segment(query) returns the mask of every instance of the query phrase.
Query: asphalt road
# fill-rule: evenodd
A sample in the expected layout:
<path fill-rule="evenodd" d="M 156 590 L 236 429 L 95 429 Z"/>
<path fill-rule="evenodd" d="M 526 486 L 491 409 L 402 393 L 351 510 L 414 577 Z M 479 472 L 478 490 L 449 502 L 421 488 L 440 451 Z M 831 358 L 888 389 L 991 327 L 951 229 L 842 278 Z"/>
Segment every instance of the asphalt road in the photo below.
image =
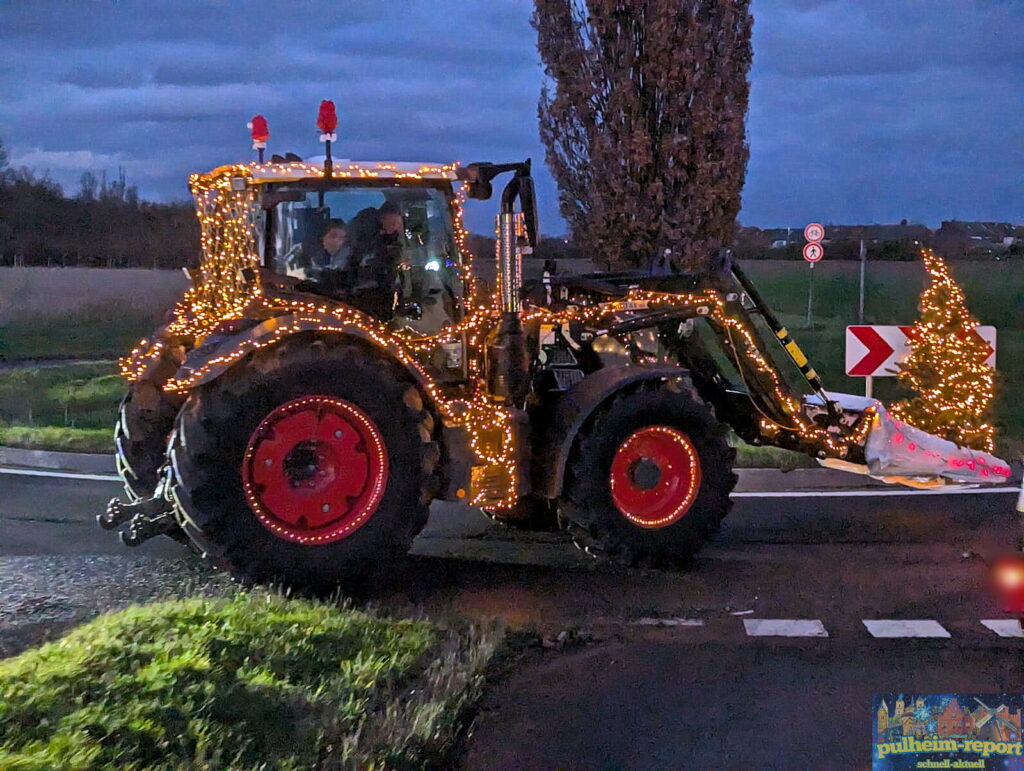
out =
<path fill-rule="evenodd" d="M 898 496 L 740 497 L 718 536 L 688 573 L 637 571 L 595 564 L 555 535 L 511 534 L 468 509 L 440 505 L 413 550 L 417 556 L 382 589 L 378 600 L 386 606 L 481 618 L 496 617 L 554 639 L 562 631 L 592 639 L 586 646 L 533 650 L 518 670 L 497 680 L 489 690 L 466 757 L 467 768 L 869 768 L 872 693 L 1024 692 L 1024 637 L 1002 637 L 981 621 L 1010 620 L 997 604 L 981 561 L 962 558 L 965 549 L 990 554 L 1010 548 L 1018 534 L 1013 494 L 939 495 L 912 493 Z M 45 600 L 45 588 L 29 583 L 40 566 L 88 560 L 109 572 L 122 562 L 158 566 L 197 563 L 186 550 L 165 539 L 130 552 L 92 521 L 118 487 L 115 483 L 0 474 L 0 592 Z M 875 638 L 864 621 L 930 621 L 902 629 L 915 635 L 927 630 L 942 637 Z M 798 621 L 794 624 L 765 627 L 766 620 Z M 155 582 L 163 569 L 146 568 Z"/>

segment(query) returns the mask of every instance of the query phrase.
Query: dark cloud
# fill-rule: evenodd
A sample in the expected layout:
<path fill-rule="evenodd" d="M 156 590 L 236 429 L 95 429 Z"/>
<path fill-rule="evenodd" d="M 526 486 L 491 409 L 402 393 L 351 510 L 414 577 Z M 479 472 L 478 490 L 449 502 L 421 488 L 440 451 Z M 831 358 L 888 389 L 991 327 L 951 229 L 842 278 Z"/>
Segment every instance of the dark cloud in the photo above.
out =
<path fill-rule="evenodd" d="M 417 160 L 544 158 L 536 127 L 536 104 L 541 78 L 526 0 L 379 3 L 375 0 L 283 2 L 36 1 L 0 4 L 0 133 L 15 162 L 31 164 L 73 189 L 82 171 L 123 168 L 147 197 L 183 198 L 187 173 L 249 156 L 245 121 L 258 111 L 270 119 L 272 149 L 317 155 L 315 108 L 321 98 L 335 98 L 341 120 L 339 152 L 351 158 Z M 910 218 L 934 223 L 948 217 L 1021 220 L 1024 153 L 1019 126 L 1023 125 L 1024 4 L 1016 0 L 844 0 L 754 0 L 755 50 L 750 121 L 751 162 L 741 218 L 749 224 L 798 224 L 810 219 L 845 222 Z M 540 183 L 545 229 L 560 232 L 554 185 L 542 169 Z M 478 205 L 469 222 L 478 230 L 490 229 L 490 205 Z"/>

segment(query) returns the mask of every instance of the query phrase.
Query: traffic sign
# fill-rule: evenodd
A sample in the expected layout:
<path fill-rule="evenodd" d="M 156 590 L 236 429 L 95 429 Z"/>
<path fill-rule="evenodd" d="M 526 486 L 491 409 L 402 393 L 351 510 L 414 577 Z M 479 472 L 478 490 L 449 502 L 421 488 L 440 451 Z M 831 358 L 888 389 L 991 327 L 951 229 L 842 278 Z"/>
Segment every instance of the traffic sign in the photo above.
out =
<path fill-rule="evenodd" d="M 823 258 L 824 252 L 822 245 L 816 242 L 809 242 L 803 248 L 803 256 L 805 260 L 813 265 L 815 263 L 819 261 Z"/>
<path fill-rule="evenodd" d="M 806 226 L 804 232 L 805 240 L 810 243 L 819 243 L 823 240 L 825 232 L 824 227 L 818 223 L 811 223 Z"/>
<path fill-rule="evenodd" d="M 856 325 L 846 327 L 845 370 L 847 375 L 867 377 L 896 376 L 898 363 L 910 353 L 910 343 L 913 332 L 913 326 Z M 984 363 L 995 369 L 996 345 L 996 328 L 992 326 L 979 326 L 967 334 L 974 334 L 989 346 L 991 352 Z"/>

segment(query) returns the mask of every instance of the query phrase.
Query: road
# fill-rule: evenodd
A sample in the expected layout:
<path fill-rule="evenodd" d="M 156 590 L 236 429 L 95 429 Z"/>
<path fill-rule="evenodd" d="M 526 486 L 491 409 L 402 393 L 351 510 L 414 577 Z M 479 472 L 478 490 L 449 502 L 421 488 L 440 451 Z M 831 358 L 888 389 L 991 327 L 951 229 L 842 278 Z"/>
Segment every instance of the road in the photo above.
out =
<path fill-rule="evenodd" d="M 989 554 L 1011 547 L 1017 535 L 1013 493 L 738 497 L 719 535 L 687 573 L 630 570 L 595 564 L 555 535 L 510 534 L 467 509 L 440 505 L 414 548 L 416 558 L 382 590 L 379 600 L 385 607 L 482 618 L 496 617 L 554 639 L 561 631 L 592 638 L 588 645 L 529 651 L 523 666 L 491 685 L 465 759 L 467 768 L 869 768 L 872 693 L 1024 692 L 1023 638 L 999 635 L 1016 631 L 992 595 L 982 563 L 961 557 L 965 549 Z M 114 565 L 128 553 L 111 534 L 96 529 L 91 518 L 119 488 L 111 482 L 0 474 L 0 563 L 0 579 L 23 598 L 38 560 L 74 560 L 101 554 Z M 184 549 L 165 539 L 133 551 L 156 566 L 196 561 Z M 890 625 L 882 633 L 942 635 L 935 637 L 875 637 L 864 621 L 928 622 Z"/>

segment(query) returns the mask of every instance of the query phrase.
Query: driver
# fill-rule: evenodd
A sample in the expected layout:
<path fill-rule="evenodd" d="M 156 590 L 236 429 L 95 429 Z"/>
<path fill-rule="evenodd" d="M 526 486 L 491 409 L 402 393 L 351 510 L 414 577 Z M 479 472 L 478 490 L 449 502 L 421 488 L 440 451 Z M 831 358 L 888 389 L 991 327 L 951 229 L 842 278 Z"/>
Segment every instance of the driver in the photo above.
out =
<path fill-rule="evenodd" d="M 354 253 L 359 259 L 358 276 L 354 289 L 353 303 L 365 311 L 383 320 L 389 320 L 393 314 L 400 288 L 398 273 L 403 264 L 402 246 L 404 233 L 404 222 L 400 209 L 394 202 L 386 201 L 377 209 L 364 210 L 355 218 L 362 221 L 370 220 L 376 223 L 355 248 Z"/>

